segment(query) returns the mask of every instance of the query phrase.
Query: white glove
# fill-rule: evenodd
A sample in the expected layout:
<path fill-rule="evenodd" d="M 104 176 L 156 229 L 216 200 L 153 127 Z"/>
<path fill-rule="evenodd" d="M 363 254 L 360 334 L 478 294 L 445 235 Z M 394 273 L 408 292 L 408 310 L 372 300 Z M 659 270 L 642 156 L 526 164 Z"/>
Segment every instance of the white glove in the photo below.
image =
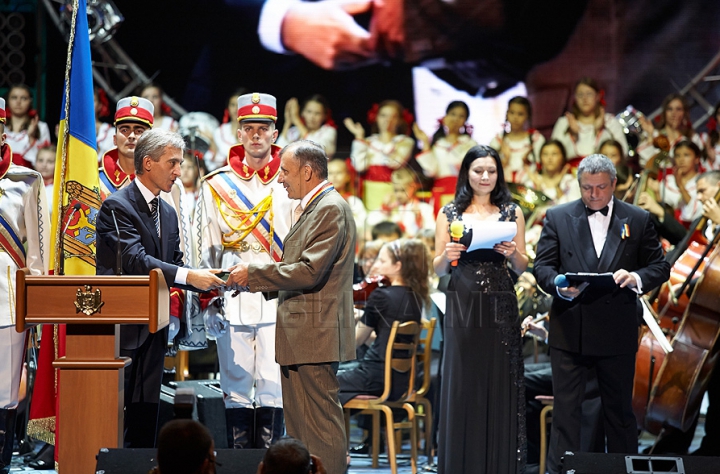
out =
<path fill-rule="evenodd" d="M 176 317 L 172 316 L 169 319 L 169 323 L 168 327 L 169 327 L 168 341 L 172 342 L 179 332 L 180 328 L 180 319 Z"/>
<path fill-rule="evenodd" d="M 218 338 L 227 332 L 228 322 L 218 309 L 213 307 L 208 307 L 203 317 L 206 329 L 208 335 L 217 339 Z"/>

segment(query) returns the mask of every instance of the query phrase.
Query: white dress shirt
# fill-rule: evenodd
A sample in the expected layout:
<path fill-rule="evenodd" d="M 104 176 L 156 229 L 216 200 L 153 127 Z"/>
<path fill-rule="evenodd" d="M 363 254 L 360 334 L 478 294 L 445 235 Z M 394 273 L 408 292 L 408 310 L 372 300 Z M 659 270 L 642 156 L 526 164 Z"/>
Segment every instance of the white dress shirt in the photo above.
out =
<path fill-rule="evenodd" d="M 592 214 L 588 215 L 588 222 L 593 240 L 593 244 L 598 258 L 600 258 L 605 242 L 613 210 L 614 204 L 612 198 L 608 204 L 608 211 L 607 215 L 604 215 L 599 211 Z"/>
<path fill-rule="evenodd" d="M 600 212 L 596 212 L 588 216 L 588 224 L 589 224 L 597 257 L 600 258 L 606 240 L 614 206 L 614 199 L 611 199 L 608 205 L 608 212 L 606 216 Z M 628 272 L 633 276 L 636 281 L 636 288 L 633 290 L 640 295 L 642 292 L 642 280 L 636 272 Z"/>
<path fill-rule="evenodd" d="M 593 240 L 593 244 L 597 257 L 600 258 L 606 240 L 609 227 L 612 216 L 614 205 L 614 198 L 608 204 L 608 209 L 607 216 L 598 211 L 588 215 L 588 222 Z M 642 282 L 640 276 L 635 272 L 628 272 L 634 277 L 637 287 L 632 290 L 639 294 L 642 294 Z M 573 299 L 565 296 L 560 293 L 560 287 L 555 290 L 562 299 L 571 300 Z"/>
<path fill-rule="evenodd" d="M 304 196 L 301 201 L 299 206 L 304 212 L 304 210 L 307 206 L 308 205 L 310 200 L 324 185 L 328 183 L 328 180 L 323 180 L 320 184 L 315 187 Z"/>
<path fill-rule="evenodd" d="M 149 207 L 151 207 L 150 202 L 157 197 L 158 201 L 158 211 L 159 213 L 160 199 L 159 195 L 156 196 L 138 179 L 133 180 L 136 184 L 142 195 Z M 186 285 L 187 280 L 187 276 L 189 271 L 186 267 L 178 266 L 178 269 L 174 281 L 175 284 Z M 160 235 L 162 235 L 161 222 L 159 222 L 160 231 Z"/>

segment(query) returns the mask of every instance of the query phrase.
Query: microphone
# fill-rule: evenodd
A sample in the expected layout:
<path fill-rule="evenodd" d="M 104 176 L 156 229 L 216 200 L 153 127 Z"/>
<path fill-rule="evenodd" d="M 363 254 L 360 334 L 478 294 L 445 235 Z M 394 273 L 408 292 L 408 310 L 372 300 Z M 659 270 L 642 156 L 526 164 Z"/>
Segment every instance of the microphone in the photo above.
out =
<path fill-rule="evenodd" d="M 67 218 L 67 221 L 63 229 L 61 236 L 61 255 L 64 254 L 64 237 L 75 213 L 81 210 L 81 203 L 75 203 L 72 209 Z M 64 276 L 64 258 L 60 258 L 60 263 L 59 274 Z"/>
<path fill-rule="evenodd" d="M 451 223 L 450 228 L 450 233 L 451 241 L 457 243 L 462 237 L 464 233 L 465 228 L 463 222 L 456 220 Z M 451 262 L 451 267 L 457 267 L 458 262 L 455 260 Z"/>
<path fill-rule="evenodd" d="M 63 230 L 62 234 L 64 235 L 67 230 L 68 229 L 74 215 L 77 211 L 81 210 L 81 204 L 79 203 L 74 204 L 74 205 L 72 210 L 68 216 L 67 221 Z"/>
<path fill-rule="evenodd" d="M 569 287 L 569 282 L 567 277 L 563 274 L 559 274 L 555 277 L 554 282 L 555 286 L 559 288 L 565 288 Z"/>
<path fill-rule="evenodd" d="M 120 245 L 120 233 L 115 214 L 113 209 L 111 209 L 111 213 L 116 231 L 118 240 L 116 250 L 116 276 L 122 276 L 122 257 Z"/>

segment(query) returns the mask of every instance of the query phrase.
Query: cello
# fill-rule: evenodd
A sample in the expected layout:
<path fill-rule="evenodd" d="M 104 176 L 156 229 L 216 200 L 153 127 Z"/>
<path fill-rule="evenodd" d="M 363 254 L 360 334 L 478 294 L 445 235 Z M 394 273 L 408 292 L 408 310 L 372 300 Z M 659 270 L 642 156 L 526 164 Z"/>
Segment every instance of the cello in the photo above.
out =
<path fill-rule="evenodd" d="M 696 242 L 692 242 L 689 248 L 673 266 L 671 270 L 670 280 L 663 285 L 654 306 L 651 306 L 652 296 L 646 301 L 647 305 L 674 351 L 673 339 L 680 331 L 682 318 L 691 299 L 684 291 L 676 293 L 674 287 L 684 282 L 700 278 L 707 265 L 708 258 L 704 255 L 703 246 Z M 652 392 L 658 383 L 659 372 L 669 354 L 664 351 L 661 345 L 647 327 L 643 327 L 640 333 L 638 351 L 636 355 L 635 377 L 633 391 L 633 408 L 639 429 L 645 429 L 649 432 L 656 435 L 660 433 L 660 426 L 649 426 L 646 422 L 647 411 L 652 399 Z M 662 307 L 660 317 L 652 310 L 658 306 Z M 686 276 L 693 274 L 692 279 Z"/>
<path fill-rule="evenodd" d="M 704 255 L 707 245 L 697 241 L 692 241 L 676 262 L 672 263 L 670 278 L 666 283 L 662 285 L 653 306 L 658 316 L 660 326 L 669 331 L 671 336 L 675 333 L 689 303 L 690 297 L 683 291 L 676 291 L 676 285 L 683 285 L 687 282 L 699 278 L 706 267 L 708 257 Z"/>
<path fill-rule="evenodd" d="M 645 425 L 649 432 L 658 434 L 665 424 L 686 432 L 697 416 L 711 374 L 718 357 L 719 346 L 717 341 L 720 336 L 720 294 L 717 290 L 720 283 L 720 258 L 715 250 L 708 260 L 706 267 L 696 284 L 678 331 L 671 342 L 673 349 L 664 359 L 653 384 L 645 417 Z"/>
<path fill-rule="evenodd" d="M 690 298 L 684 293 L 684 287 L 679 291 L 671 289 L 676 285 L 681 284 L 685 285 L 690 281 L 699 277 L 702 273 L 708 259 L 707 241 L 702 232 L 708 221 L 708 217 L 702 216 L 691 228 L 683 239 L 668 256 L 668 261 L 672 265 L 670 279 L 655 291 L 650 298 L 659 317 L 661 327 L 671 331 L 677 330 L 677 324 L 684 313 Z M 715 202 L 720 203 L 720 189 L 714 196 Z"/>
<path fill-rule="evenodd" d="M 678 370 L 691 372 L 693 365 L 687 358 L 681 363 L 677 362 L 687 348 L 683 341 L 687 340 L 688 331 L 692 331 L 696 325 L 695 308 L 691 313 L 689 308 L 696 294 L 702 306 L 705 292 L 697 293 L 698 287 L 690 298 L 684 291 L 690 281 L 702 278 L 707 284 L 707 275 L 714 276 L 714 268 L 719 262 L 710 266 L 708 254 L 714 259 L 713 242 L 708 243 L 702 233 L 708 220 L 704 215 L 688 232 L 686 236 L 667 257 L 672 266 L 670 280 L 653 292 L 649 300 L 659 312 L 659 323 L 672 343 L 673 353 L 677 343 L 680 353 L 667 355 L 646 328 L 641 335 L 636 360 L 636 372 L 633 393 L 633 408 L 640 429 L 646 429 L 653 434 L 659 434 L 662 428 L 663 419 L 668 413 L 664 407 L 668 404 L 690 407 L 684 414 L 674 413 L 667 419 L 667 424 L 676 427 L 692 422 L 699 408 L 699 401 L 694 399 L 697 395 L 682 396 L 685 401 L 672 402 L 666 398 L 664 386 L 673 383 L 671 374 L 678 374 Z M 713 337 L 705 328 L 699 334 L 701 347 L 707 350 Z M 701 381 L 697 386 L 700 391 L 700 401 L 707 385 L 707 374 L 695 379 Z M 720 202 L 720 190 L 714 196 L 715 202 Z M 656 393 L 665 394 L 655 402 Z M 707 291 L 713 292 L 712 286 L 706 286 Z M 682 285 L 679 290 L 674 289 L 676 285 Z M 685 383 L 685 391 L 691 391 Z M 713 269 L 709 274 L 705 269 Z"/>
<path fill-rule="evenodd" d="M 720 280 L 720 260 L 716 249 L 712 250 L 720 234 L 716 234 L 688 274 L 695 275 L 697 270 L 703 266 L 678 328 L 671 340 L 672 352 L 665 354 L 644 334 L 636 363 L 636 375 L 633 396 L 633 408 L 638 421 L 638 427 L 658 436 L 666 425 L 684 431 L 688 430 L 698 414 L 703 395 L 706 391 L 709 378 L 717 359 L 720 346 L 716 344 L 720 334 L 720 295 L 717 291 Z M 689 277 L 680 289 L 685 290 Z M 674 297 L 674 291 L 670 288 L 669 293 Z"/>

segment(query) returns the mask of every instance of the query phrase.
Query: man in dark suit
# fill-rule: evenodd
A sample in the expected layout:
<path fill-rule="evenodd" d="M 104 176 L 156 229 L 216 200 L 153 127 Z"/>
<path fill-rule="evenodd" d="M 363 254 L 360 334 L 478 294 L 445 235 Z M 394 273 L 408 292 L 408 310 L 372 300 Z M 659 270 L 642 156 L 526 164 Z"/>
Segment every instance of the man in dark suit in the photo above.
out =
<path fill-rule="evenodd" d="M 301 199 L 300 205 L 294 211 L 295 221 L 284 241 L 284 254 L 281 262 L 264 264 L 241 263 L 234 266 L 227 286 L 247 287 L 254 292 L 278 292 L 278 307 L 276 331 L 276 360 L 280 365 L 287 434 L 304 442 L 311 453 L 321 458 L 329 474 L 342 474 L 347 470 L 346 453 L 347 445 L 343 413 L 338 397 L 339 386 L 336 375 L 339 362 L 355 359 L 354 327 L 352 286 L 356 229 L 350 206 L 327 180 L 327 158 L 323 149 L 313 142 L 301 140 L 282 149 L 279 180 L 284 186 L 290 199 Z"/>
<path fill-rule="evenodd" d="M 608 453 L 637 453 L 637 428 L 631 402 L 638 337 L 638 322 L 642 311 L 638 296 L 669 279 L 669 264 L 665 261 L 657 235 L 648 212 L 613 198 L 616 182 L 615 168 L 607 156 L 597 154 L 586 157 L 577 169 L 582 199 L 549 209 L 538 245 L 534 271 L 541 289 L 555 296 L 550 313 L 550 340 L 554 401 L 553 421 L 548 466 L 551 473 L 558 473 L 561 453 L 579 450 L 581 405 L 585 390 L 585 379 L 588 368 L 595 367 L 602 401 Z M 615 284 L 607 287 L 591 284 L 585 288 L 556 281 L 556 276 L 570 272 L 612 273 Z"/>
<path fill-rule="evenodd" d="M 209 271 L 188 269 L 183 266 L 183 255 L 181 251 L 177 215 L 171 206 L 158 197 L 161 191 L 169 192 L 180 173 L 180 165 L 183 158 L 184 142 L 180 134 L 160 129 L 143 132 L 137 143 L 134 156 L 136 179 L 129 185 L 108 197 L 102 204 L 97 221 L 97 261 L 96 274 L 101 275 L 117 274 L 116 259 L 118 244 L 122 255 L 122 273 L 129 275 L 147 275 L 151 269 L 158 268 L 163 272 L 168 288 L 173 286 L 194 290 L 206 290 L 222 286 L 224 282 Z M 164 357 L 168 336 L 167 328 L 151 335 L 146 325 L 122 325 L 120 332 L 120 355 L 133 359 L 130 367 L 125 369 L 125 443 L 127 447 L 154 447 L 156 437 L 159 402 Z M 115 228 L 116 220 L 119 232 Z"/>

